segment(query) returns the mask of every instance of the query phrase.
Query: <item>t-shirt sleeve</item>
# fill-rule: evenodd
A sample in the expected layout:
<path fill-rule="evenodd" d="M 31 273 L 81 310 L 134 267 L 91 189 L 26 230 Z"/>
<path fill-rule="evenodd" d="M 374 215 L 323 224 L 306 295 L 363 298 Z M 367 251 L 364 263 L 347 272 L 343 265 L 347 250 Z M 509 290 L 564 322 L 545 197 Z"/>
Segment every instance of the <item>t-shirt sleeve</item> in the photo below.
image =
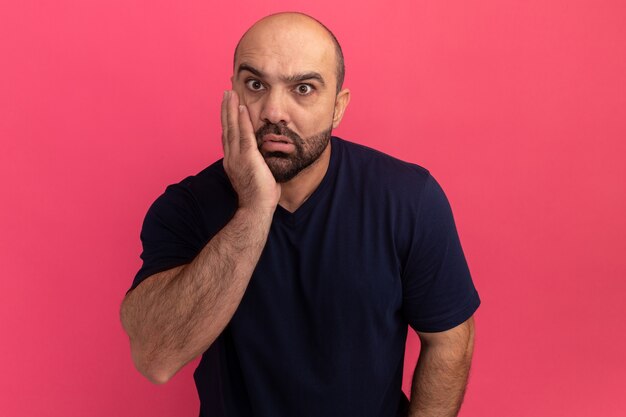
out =
<path fill-rule="evenodd" d="M 180 184 L 168 186 L 164 193 L 150 207 L 145 217 L 140 235 L 143 249 L 141 255 L 143 262 L 142 266 L 134 278 L 131 289 L 133 289 L 148 277 L 154 274 L 191 262 L 204 246 L 206 240 L 201 234 L 201 219 L 197 203 L 188 189 Z"/>
<path fill-rule="evenodd" d="M 448 330 L 460 324 L 469 318 L 479 306 L 480 299 L 474 286 L 460 242 L 449 203 L 440 185 L 429 174 L 420 198 L 416 220 L 412 228 L 413 232 L 407 261 L 403 273 L 403 313 L 409 325 L 417 331 L 436 332 Z"/>

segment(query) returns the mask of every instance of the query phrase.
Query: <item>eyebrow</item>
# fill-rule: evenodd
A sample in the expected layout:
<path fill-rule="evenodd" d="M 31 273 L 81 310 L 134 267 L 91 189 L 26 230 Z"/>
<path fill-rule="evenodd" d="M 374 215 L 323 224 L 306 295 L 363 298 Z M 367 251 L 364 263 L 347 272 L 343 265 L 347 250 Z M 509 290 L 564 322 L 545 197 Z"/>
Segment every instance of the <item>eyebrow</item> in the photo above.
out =
<path fill-rule="evenodd" d="M 278 77 L 280 80 L 287 83 L 294 83 L 311 80 L 317 80 L 322 86 L 326 85 L 324 78 L 320 74 L 316 72 L 311 71 L 309 72 L 283 76 Z M 246 63 L 239 64 L 238 71 L 237 70 L 238 75 L 243 71 L 247 71 L 251 73 L 260 78 L 266 78 L 265 74 L 261 71 Z"/>

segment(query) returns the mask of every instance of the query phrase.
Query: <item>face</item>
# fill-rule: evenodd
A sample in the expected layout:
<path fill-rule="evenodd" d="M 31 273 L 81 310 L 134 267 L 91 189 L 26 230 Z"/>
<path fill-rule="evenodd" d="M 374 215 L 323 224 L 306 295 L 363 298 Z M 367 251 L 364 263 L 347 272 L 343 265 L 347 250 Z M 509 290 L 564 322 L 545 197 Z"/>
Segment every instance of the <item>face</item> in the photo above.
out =
<path fill-rule="evenodd" d="M 233 87 L 249 111 L 260 151 L 278 182 L 287 182 L 304 170 L 329 155 L 327 151 L 332 128 L 339 124 L 347 101 L 348 90 L 336 93 L 336 65 L 334 47 L 326 32 L 307 21 L 297 23 L 285 21 L 285 17 L 258 22 L 244 37 L 240 43 L 235 61 L 235 73 L 233 77 Z"/>

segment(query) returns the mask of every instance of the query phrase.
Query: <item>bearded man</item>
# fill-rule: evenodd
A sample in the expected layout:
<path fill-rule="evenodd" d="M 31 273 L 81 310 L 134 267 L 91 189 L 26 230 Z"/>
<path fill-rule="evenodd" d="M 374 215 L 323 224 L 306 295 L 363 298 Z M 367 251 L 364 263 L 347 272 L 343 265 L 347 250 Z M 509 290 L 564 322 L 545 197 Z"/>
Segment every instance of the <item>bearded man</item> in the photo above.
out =
<path fill-rule="evenodd" d="M 203 355 L 194 375 L 201 403 L 200 416 L 456 416 L 463 398 L 473 350 L 473 314 L 480 304 L 461 247 L 449 205 L 441 188 L 426 169 L 330 135 L 340 123 L 350 100 L 350 91 L 343 88 L 344 68 L 342 51 L 334 35 L 318 21 L 300 13 L 281 13 L 261 19 L 246 32 L 236 48 L 231 90 L 224 93 L 221 113 L 224 157 L 201 172 L 167 188 L 149 209 L 142 230 L 143 264 L 122 304 L 121 319 L 130 340 L 132 357 L 138 370 L 154 383 L 164 383 L 191 360 Z M 422 346 L 414 375 L 410 403 L 401 390 L 405 345 L 409 325 L 418 332 Z"/>

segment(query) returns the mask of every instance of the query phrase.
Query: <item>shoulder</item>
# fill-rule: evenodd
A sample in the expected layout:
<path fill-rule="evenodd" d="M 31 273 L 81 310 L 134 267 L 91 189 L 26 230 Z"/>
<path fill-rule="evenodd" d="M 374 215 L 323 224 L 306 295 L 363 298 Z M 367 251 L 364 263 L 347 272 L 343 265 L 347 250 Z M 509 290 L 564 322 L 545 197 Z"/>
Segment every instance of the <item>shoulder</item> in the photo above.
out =
<path fill-rule="evenodd" d="M 236 195 L 223 168 L 222 160 L 220 159 L 196 174 L 188 176 L 179 182 L 167 186 L 165 190 L 154 202 L 148 212 L 148 216 L 155 216 L 167 219 L 180 218 L 199 224 L 204 223 L 207 218 L 223 217 L 228 215 L 236 203 Z"/>
<path fill-rule="evenodd" d="M 194 196 L 199 196 L 204 194 L 208 191 L 217 192 L 231 192 L 232 188 L 223 167 L 222 158 L 196 174 L 188 176 L 179 182 L 168 186 L 166 191 L 187 193 Z"/>
<path fill-rule="evenodd" d="M 427 187 L 429 182 L 433 180 L 429 170 L 417 164 L 401 160 L 370 147 L 352 142 L 339 138 L 335 138 L 333 143 L 338 148 L 340 172 L 352 181 L 360 184 L 367 189 L 372 189 L 387 193 L 393 193 L 399 196 L 410 196 L 414 197 Z"/>
<path fill-rule="evenodd" d="M 223 168 L 222 160 L 220 159 L 196 174 L 188 176 L 177 183 L 170 184 L 166 187 L 165 192 L 158 198 L 173 201 L 185 202 L 191 204 L 201 204 L 206 201 L 206 196 L 212 196 L 212 200 L 219 200 L 233 193 L 233 189 Z"/>

